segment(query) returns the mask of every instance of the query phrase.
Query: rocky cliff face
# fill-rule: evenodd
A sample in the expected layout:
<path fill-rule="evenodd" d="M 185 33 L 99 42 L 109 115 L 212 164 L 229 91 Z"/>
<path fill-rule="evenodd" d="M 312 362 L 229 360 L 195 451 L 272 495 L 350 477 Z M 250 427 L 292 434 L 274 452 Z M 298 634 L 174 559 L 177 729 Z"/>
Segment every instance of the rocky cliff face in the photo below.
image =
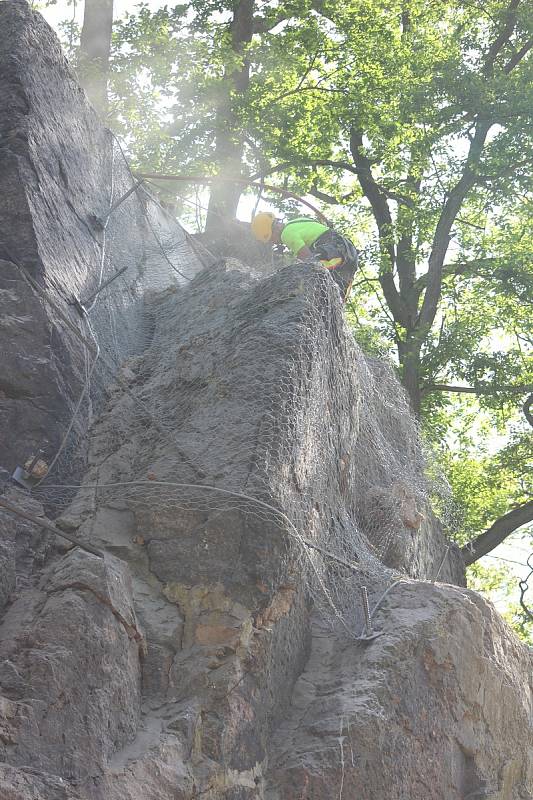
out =
<path fill-rule="evenodd" d="M 527 753 L 531 657 L 486 601 L 463 587 L 462 561 L 430 512 L 418 437 L 401 391 L 389 368 L 362 356 L 345 325 L 338 292 L 328 275 L 312 265 L 295 265 L 263 278 L 237 262 L 220 262 L 203 270 L 183 232 L 162 217 L 151 199 L 137 191 L 122 204 L 104 239 L 93 217 L 104 217 L 111 204 L 109 175 L 115 200 L 133 184 L 123 161 L 108 165 L 114 149 L 75 84 L 47 25 L 23 3 L 0 3 L 0 60 L 9 76 L 0 157 L 5 163 L 0 224 L 9 233 L 2 268 L 4 318 L 17 317 L 1 330 L 7 369 L 0 402 L 5 472 L 41 447 L 49 463 L 66 442 L 56 468 L 32 493 L 6 482 L 3 498 L 32 518 L 47 514 L 62 531 L 101 552 L 101 557 L 68 543 L 19 515 L 1 514 L 0 562 L 0 797 L 10 800 L 274 800 L 480 798 L 524 800 L 531 794 L 532 770 Z M 86 297 L 124 266 L 129 266 L 82 318 L 68 302 L 71 292 Z M 377 638 L 362 642 L 361 586 L 367 587 Z M 75 333 L 89 337 L 112 368 L 104 368 Z"/>
<path fill-rule="evenodd" d="M 56 37 L 39 14 L 32 13 L 24 1 L 0 3 L 0 62 L 3 76 L 0 85 L 0 289 L 3 310 L 0 326 L 3 346 L 2 373 L 0 380 L 0 425 L 11 433 L 2 443 L 0 466 L 10 472 L 30 455 L 37 442 L 48 462 L 59 447 L 67 418 L 80 397 L 93 342 L 87 319 L 83 323 L 71 303 L 74 297 L 85 300 L 125 265 L 129 271 L 99 297 L 90 318 L 93 330 L 109 334 L 110 318 L 115 317 L 113 349 L 119 360 L 141 346 L 137 313 L 146 287 L 144 277 L 149 269 L 152 283 L 163 265 L 168 269 L 152 230 L 164 239 L 168 222 L 146 193 L 134 193 L 106 219 L 110 209 L 134 183 L 118 144 L 100 122 L 69 70 Z M 178 231 L 173 231 L 174 240 L 166 255 L 183 269 Z M 57 312 L 61 310 L 89 342 L 85 348 Z M 186 271 L 190 276 L 201 267 L 194 253 L 188 253 Z M 75 433 L 84 434 L 86 408 L 75 422 Z M 28 282 L 33 279 L 47 294 L 48 302 Z M 76 467 L 78 474 L 82 466 L 81 456 Z M 75 466 L 70 458 L 69 475 Z M 177 282 L 184 278 L 173 272 Z"/>

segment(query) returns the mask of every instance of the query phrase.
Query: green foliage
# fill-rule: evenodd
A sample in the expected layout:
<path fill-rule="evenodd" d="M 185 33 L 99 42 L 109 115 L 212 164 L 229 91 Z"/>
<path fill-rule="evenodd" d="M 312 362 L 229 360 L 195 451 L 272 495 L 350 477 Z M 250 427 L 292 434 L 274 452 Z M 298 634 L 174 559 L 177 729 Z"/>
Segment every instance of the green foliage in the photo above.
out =
<path fill-rule="evenodd" d="M 508 566 L 485 566 L 477 563 L 468 568 L 467 573 L 468 586 L 495 601 L 500 608 L 503 617 L 523 641 L 531 646 L 533 645 L 533 621 L 516 600 L 510 598 L 515 597 L 517 593 L 518 576 L 512 573 Z"/>
<path fill-rule="evenodd" d="M 493 456 L 483 454 L 483 448 L 479 447 L 475 449 L 470 445 L 467 449 L 460 440 L 454 452 L 444 453 L 441 460 L 448 479 L 452 487 L 455 500 L 460 506 L 462 513 L 462 523 L 459 529 L 453 532 L 454 537 L 461 545 L 470 541 L 500 516 L 507 512 L 511 506 L 518 503 L 522 495 L 520 462 L 515 461 L 506 469 L 501 466 L 500 452 Z"/>

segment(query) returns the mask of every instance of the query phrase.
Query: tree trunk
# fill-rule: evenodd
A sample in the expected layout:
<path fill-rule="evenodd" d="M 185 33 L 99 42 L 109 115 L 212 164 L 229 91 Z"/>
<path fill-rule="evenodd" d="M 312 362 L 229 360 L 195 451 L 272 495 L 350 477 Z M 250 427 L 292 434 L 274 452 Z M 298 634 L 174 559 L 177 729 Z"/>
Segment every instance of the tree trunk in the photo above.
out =
<path fill-rule="evenodd" d="M 93 105 L 102 115 L 106 115 L 108 102 L 107 89 L 113 17 L 113 0 L 85 0 L 84 17 L 80 40 L 79 61 L 79 75 L 80 81 Z"/>
<path fill-rule="evenodd" d="M 221 89 L 221 101 L 217 109 L 216 126 L 215 158 L 218 168 L 218 175 L 225 177 L 242 177 L 243 133 L 237 116 L 235 99 L 247 92 L 249 84 L 249 62 L 247 56 L 243 54 L 247 45 L 251 42 L 253 34 L 255 0 L 239 0 L 235 5 L 230 28 L 232 47 L 235 54 L 243 60 L 238 68 L 231 67 L 226 70 Z M 238 184 L 221 182 L 214 185 L 211 192 L 206 223 L 206 232 L 212 232 L 221 228 L 235 217 L 242 189 Z"/>
<path fill-rule="evenodd" d="M 421 386 L 420 343 L 412 334 L 408 334 L 405 342 L 398 342 L 398 351 L 400 364 L 402 368 L 402 372 L 401 381 L 408 395 L 413 413 L 419 420 L 421 411 Z"/>

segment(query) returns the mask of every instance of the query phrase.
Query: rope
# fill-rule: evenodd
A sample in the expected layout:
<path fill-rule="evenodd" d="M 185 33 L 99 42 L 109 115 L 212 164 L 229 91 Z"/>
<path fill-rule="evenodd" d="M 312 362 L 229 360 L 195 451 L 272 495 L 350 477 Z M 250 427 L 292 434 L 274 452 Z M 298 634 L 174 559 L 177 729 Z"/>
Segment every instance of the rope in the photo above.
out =
<path fill-rule="evenodd" d="M 182 228 L 178 221 L 164 208 L 154 196 L 149 193 L 142 187 L 147 195 L 154 204 L 158 206 L 165 215 L 175 224 L 179 225 L 184 234 L 187 241 L 198 257 L 201 263 L 206 267 L 213 266 L 219 259 L 215 257 L 213 253 L 205 246 L 205 244 L 194 239 L 189 232 Z M 196 209 L 209 210 L 197 201 L 188 200 L 181 195 L 177 195 L 183 202 L 190 205 Z M 210 257 L 210 263 L 206 264 L 199 252 L 197 248 L 201 248 Z M 226 222 L 226 218 L 222 215 L 215 211 L 212 211 L 213 214 Z M 144 182 L 157 189 L 157 185 L 149 180 L 145 179 Z M 162 248 L 162 244 L 151 227 L 153 234 L 157 239 L 159 247 Z M 188 281 L 193 280 L 190 278 L 186 278 Z M 166 256 L 163 250 L 165 258 Z"/>
<path fill-rule="evenodd" d="M 84 400 L 89 392 L 90 382 L 100 356 L 100 348 L 95 334 L 90 323 L 88 315 L 94 308 L 97 302 L 102 285 L 106 256 L 107 228 L 111 214 L 119 205 L 113 206 L 115 186 L 114 174 L 115 154 L 114 145 L 111 149 L 111 174 L 110 197 L 109 202 L 110 206 L 103 225 L 102 232 L 101 250 L 98 282 L 96 291 L 93 295 L 94 299 L 89 307 L 84 309 L 84 318 L 87 324 L 93 341 L 92 346 L 84 342 L 87 348 L 85 362 L 85 378 L 82 389 L 71 416 L 69 423 L 58 448 L 48 468 L 47 475 L 49 475 L 55 466 L 65 448 Z M 30 275 L 24 267 L 12 258 L 9 253 L 10 260 L 20 269 L 32 288 L 40 294 L 59 315 L 62 320 L 78 338 L 79 331 L 61 311 L 57 305 Z M 89 353 L 94 347 L 94 359 L 90 367 L 88 361 Z M 45 475 L 36 485 L 40 485 L 47 476 Z"/>
<path fill-rule="evenodd" d="M 139 196 L 139 190 L 142 190 L 146 195 L 165 215 L 185 236 L 186 240 L 197 255 L 201 263 L 205 266 L 210 266 L 205 264 L 201 256 L 197 251 L 197 247 L 198 243 L 194 241 L 190 235 L 181 225 L 162 205 L 154 196 L 150 194 L 142 184 L 146 182 L 150 183 L 157 189 L 156 185 L 141 177 L 141 180 L 137 181 L 126 156 L 122 144 L 116 134 L 112 133 L 113 136 L 119 148 L 124 163 L 134 184 L 135 193 Z M 193 280 L 180 272 L 168 258 L 161 241 L 152 224 L 147 211 L 144 211 L 144 205 L 141 203 L 147 222 L 156 242 L 169 266 L 182 277 L 186 280 L 190 281 Z M 212 264 L 218 260 L 214 256 L 203 243 L 201 247 L 205 250 L 212 260 Z"/>
<path fill-rule="evenodd" d="M 437 581 L 445 562 L 448 556 L 450 548 L 449 544 L 446 548 L 445 552 L 438 569 L 434 578 L 433 577 L 433 582 Z"/>
<path fill-rule="evenodd" d="M 95 353 L 96 347 L 86 339 L 61 310 L 57 304 L 37 282 L 31 275 L 28 270 L 13 257 L 4 246 L 5 251 L 9 258 L 10 262 L 14 264 L 20 271 L 23 277 L 40 297 L 46 301 L 72 333 L 90 350 Z"/>
<path fill-rule="evenodd" d="M 100 268 L 97 288 L 93 295 L 92 305 L 84 309 L 84 317 L 94 344 L 95 352 L 93 363 L 89 366 L 87 353 L 85 369 L 86 373 L 81 393 L 72 413 L 70 421 L 57 451 L 48 468 L 47 474 L 36 484 L 39 485 L 52 471 L 65 448 L 78 415 L 82 404 L 89 392 L 91 379 L 100 356 L 100 347 L 96 336 L 92 328 L 88 315 L 94 308 L 98 300 L 102 288 L 103 276 L 106 258 L 107 234 L 107 229 L 110 217 L 114 210 L 119 207 L 119 203 L 113 205 L 115 186 L 114 174 L 115 154 L 114 145 L 111 149 L 111 181 L 110 188 L 109 209 L 103 224 L 100 261 Z"/>
<path fill-rule="evenodd" d="M 372 621 L 373 617 L 380 607 L 383 601 L 393 589 L 398 585 L 402 583 L 407 583 L 406 579 L 397 579 L 382 593 L 371 610 L 369 614 L 370 621 Z M 364 625 L 358 638 L 362 638 L 366 628 Z"/>
<path fill-rule="evenodd" d="M 95 344 L 91 343 L 77 328 L 62 311 L 58 305 L 49 295 L 34 279 L 25 267 L 16 260 L 4 245 L 5 251 L 12 263 L 18 268 L 34 290 L 46 301 L 73 334 L 89 351 L 93 352 L 98 359 L 113 377 L 125 392 L 143 411 L 158 431 L 167 435 L 169 431 L 162 427 L 145 404 L 132 392 L 127 384 L 117 373 L 118 365 L 112 365 L 101 353 L 95 337 Z M 204 476 L 203 471 L 196 466 L 179 447 L 176 451 L 200 478 Z M 135 183 L 134 178 L 120 143 L 114 136 L 131 177 Z M 135 192 L 141 190 L 146 191 L 142 185 L 136 182 Z M 81 394 L 85 394 L 87 387 L 87 381 Z M 74 420 L 72 420 L 67 435 L 71 431 Z M 74 412 L 78 413 L 81 402 L 79 403 Z M 67 438 L 66 436 L 61 448 L 62 450 Z M 162 247 L 156 235 L 157 243 Z M 95 363 L 90 371 L 92 375 Z M 171 262 L 167 258 L 168 263 L 172 266 Z M 175 219 L 174 224 L 179 225 Z M 192 279 L 182 276 L 188 280 Z M 152 201 L 152 196 L 148 195 Z M 177 268 L 173 267 L 178 272 Z"/>
<path fill-rule="evenodd" d="M 96 354 L 98 348 L 84 337 L 80 332 L 61 311 L 55 302 L 48 294 L 32 277 L 24 266 L 19 263 L 10 256 L 10 260 L 20 271 L 34 289 L 56 312 L 62 320 L 84 346 Z M 117 365 L 112 364 L 99 352 L 99 361 L 109 372 L 125 392 L 143 411 L 152 422 L 155 428 L 160 432 L 167 435 L 169 431 L 160 425 L 154 417 L 149 409 L 131 390 L 126 382 L 117 373 Z M 180 451 L 178 451 L 185 461 L 200 476 L 204 475 L 202 471 L 192 463 L 188 457 Z"/>
<path fill-rule="evenodd" d="M 128 266 L 125 266 L 118 271 L 113 275 L 101 284 L 99 288 L 95 291 L 84 301 L 80 299 L 80 304 L 85 307 L 87 302 L 91 301 L 105 289 L 115 281 L 128 270 Z"/>
<path fill-rule="evenodd" d="M 341 558 L 303 537 L 286 514 L 272 505 L 250 495 L 220 488 L 206 484 L 195 484 L 166 481 L 136 480 L 132 481 L 90 484 L 84 484 L 84 489 L 96 489 L 130 486 L 169 486 L 186 489 L 198 489 L 210 492 L 214 492 L 228 496 L 246 500 L 275 514 L 288 525 L 287 535 L 299 543 L 309 561 L 324 595 L 334 614 L 350 636 L 354 639 L 354 634 L 346 624 L 342 615 L 337 608 L 326 587 L 313 561 L 307 551 L 309 549 L 320 553 L 323 557 L 335 562 L 348 569 L 356 575 L 362 571 L 360 567 Z M 79 489 L 78 485 L 64 485 L 58 486 L 48 485 L 47 489 L 59 488 L 64 489 Z"/>
<path fill-rule="evenodd" d="M 115 152 L 114 147 L 112 144 L 111 163 L 111 178 L 109 207 L 108 212 L 105 218 L 102 230 L 102 237 L 100 263 L 100 269 L 97 290 L 97 292 L 90 307 L 86 309 L 87 313 L 90 313 L 93 309 L 98 299 L 99 294 L 98 290 L 102 283 L 106 257 L 107 233 L 107 229 L 110 217 L 113 209 L 114 187 L 114 174 Z"/>
<path fill-rule="evenodd" d="M 184 203 L 189 205 L 192 207 L 212 214 L 227 223 L 227 218 L 221 213 L 215 210 L 210 211 L 207 207 L 203 205 L 197 200 L 191 200 L 176 192 L 177 197 Z M 159 188 L 155 182 L 146 178 L 143 181 L 158 190 Z M 160 206 L 171 219 L 173 219 L 171 215 L 161 206 Z M 198 231 L 200 227 L 197 222 Z"/>
<path fill-rule="evenodd" d="M 0 507 L 6 512 L 24 519 L 33 523 L 38 526 L 47 530 L 67 540 L 86 551 L 101 558 L 104 558 L 104 553 L 97 549 L 80 541 L 80 540 L 62 531 L 56 527 L 47 520 L 34 515 L 16 506 L 9 503 L 0 497 Z"/>
<path fill-rule="evenodd" d="M 361 567 L 337 556 L 310 541 L 301 535 L 286 514 L 274 506 L 251 495 L 221 488 L 207 484 L 194 484 L 168 481 L 140 480 L 91 484 L 84 484 L 83 488 L 91 489 L 112 488 L 127 486 L 169 486 L 186 489 L 200 489 L 218 493 L 228 496 L 249 501 L 269 511 L 273 512 L 285 522 L 293 532 L 287 534 L 307 547 L 316 551 L 328 558 L 351 570 L 355 574 L 361 572 Z M 48 484 L 46 489 L 79 489 L 80 485 L 72 484 L 64 484 L 58 485 Z"/>
<path fill-rule="evenodd" d="M 96 349 L 96 354 L 92 364 L 87 371 L 83 388 L 77 403 L 74 409 L 68 426 L 57 451 L 48 468 L 46 475 L 41 478 L 36 485 L 40 485 L 45 478 L 50 474 L 61 455 L 65 447 L 81 407 L 82 403 L 89 392 L 91 379 L 100 356 L 100 350 L 98 342 L 91 325 L 88 317 L 85 317 L 88 326 L 92 336 Z"/>
<path fill-rule="evenodd" d="M 170 267 L 179 275 L 184 279 L 190 282 L 192 279 L 180 271 L 171 261 L 168 257 L 161 241 L 155 230 L 148 213 L 146 213 L 145 218 L 157 244 L 165 260 Z M 140 187 L 138 188 L 144 189 L 144 187 Z M 144 190 L 147 194 L 146 190 Z"/>
<path fill-rule="evenodd" d="M 133 182 L 133 186 L 117 203 L 113 204 L 115 185 L 114 175 L 115 155 L 114 146 L 112 149 L 110 206 L 104 222 L 99 269 L 98 288 L 93 295 L 94 299 L 90 306 L 86 308 L 84 318 L 89 329 L 92 341 L 86 338 L 64 313 L 44 288 L 39 285 L 24 266 L 15 259 L 3 243 L 3 247 L 11 262 L 17 267 L 31 287 L 55 312 L 61 320 L 86 349 L 85 368 L 85 378 L 81 392 L 59 446 L 48 468 L 48 473 L 35 485 L 40 485 L 50 474 L 65 448 L 84 400 L 90 388 L 90 381 L 99 360 L 124 390 L 137 404 L 152 421 L 154 425 L 160 432 L 167 433 L 158 423 L 148 409 L 116 374 L 118 365 L 112 365 L 102 356 L 98 341 L 90 322 L 88 315 L 94 308 L 98 300 L 103 278 L 106 257 L 107 229 L 110 218 L 127 196 L 142 189 L 152 201 L 162 208 L 142 186 L 142 182 L 135 181 L 119 140 L 114 136 Z M 171 268 L 187 281 L 193 280 L 179 271 L 166 255 L 164 248 L 149 218 L 149 214 L 145 212 L 145 217 L 152 233 L 165 259 Z M 203 473 L 182 453 L 183 458 L 200 477 Z M 94 354 L 94 361 L 89 365 L 89 352 Z M 172 220 L 178 225 L 177 220 Z"/>

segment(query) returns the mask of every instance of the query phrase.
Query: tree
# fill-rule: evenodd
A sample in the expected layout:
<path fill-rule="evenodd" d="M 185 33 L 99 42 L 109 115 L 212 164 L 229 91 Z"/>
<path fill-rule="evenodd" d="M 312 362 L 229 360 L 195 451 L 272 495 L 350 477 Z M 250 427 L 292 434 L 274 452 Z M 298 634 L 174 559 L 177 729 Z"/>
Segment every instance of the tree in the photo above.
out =
<path fill-rule="evenodd" d="M 433 3 L 366 1 L 355 3 L 315 5 L 334 27 L 335 38 L 324 36 L 320 62 L 315 59 L 291 89 L 281 84 L 277 97 L 268 92 L 264 101 L 256 94 L 255 136 L 267 144 L 271 164 L 260 176 L 287 175 L 303 190 L 361 213 L 371 213 L 377 237 L 367 248 L 367 261 L 375 267 L 398 355 L 403 381 L 415 413 L 420 416 L 423 394 L 436 389 L 437 382 L 425 374 L 423 360 L 434 324 L 438 322 L 445 278 L 476 276 L 492 267 L 485 230 L 496 223 L 490 207 L 507 201 L 510 193 L 527 191 L 527 170 L 532 148 L 527 124 L 531 97 L 531 14 L 520 0 L 472 6 L 461 2 Z M 307 140 L 273 134 L 269 124 L 282 107 L 285 118 L 309 121 Z M 338 185 L 350 178 L 348 200 L 337 201 Z M 352 202 L 354 180 L 359 185 L 363 201 Z M 337 135 L 324 137 L 320 129 L 323 125 L 329 133 L 337 120 Z M 456 256 L 445 263 L 454 239 Z"/>
<path fill-rule="evenodd" d="M 78 59 L 78 72 L 80 81 L 93 105 L 101 114 L 106 115 L 108 100 L 107 95 L 109 66 L 113 19 L 113 0 L 85 0 L 83 25 L 81 31 Z"/>

